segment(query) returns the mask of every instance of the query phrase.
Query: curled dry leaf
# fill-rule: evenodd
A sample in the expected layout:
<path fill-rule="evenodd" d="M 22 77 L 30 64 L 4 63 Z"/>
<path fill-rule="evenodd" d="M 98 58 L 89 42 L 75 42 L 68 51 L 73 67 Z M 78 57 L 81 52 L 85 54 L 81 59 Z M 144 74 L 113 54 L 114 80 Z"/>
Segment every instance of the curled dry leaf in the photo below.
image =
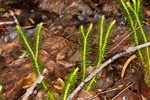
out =
<path fill-rule="evenodd" d="M 60 78 L 58 78 L 54 83 L 54 85 L 53 85 L 55 89 L 62 90 L 65 84 L 63 80 Z"/>
<path fill-rule="evenodd" d="M 136 55 L 135 54 L 131 56 L 125 63 L 122 70 L 121 74 L 121 78 L 123 78 L 125 74 L 126 69 L 129 64 L 132 60 L 136 58 Z"/>
<path fill-rule="evenodd" d="M 29 74 L 21 79 L 21 80 L 18 81 L 18 84 L 24 88 L 29 88 L 36 79 L 36 74 L 35 73 L 31 73 Z"/>

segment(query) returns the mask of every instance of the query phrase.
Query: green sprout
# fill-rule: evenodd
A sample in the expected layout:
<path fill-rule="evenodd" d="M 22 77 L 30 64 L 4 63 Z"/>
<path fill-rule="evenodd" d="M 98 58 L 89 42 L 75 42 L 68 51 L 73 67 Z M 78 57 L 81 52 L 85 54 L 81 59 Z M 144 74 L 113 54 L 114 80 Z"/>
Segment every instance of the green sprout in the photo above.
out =
<path fill-rule="evenodd" d="M 66 80 L 65 85 L 63 90 L 64 90 L 62 95 L 62 99 L 60 100 L 66 100 L 68 96 L 71 91 L 72 86 L 76 83 L 77 79 L 77 75 L 78 77 L 77 73 L 79 69 L 77 66 L 76 70 L 75 68 L 72 73 L 68 75 Z"/>
<path fill-rule="evenodd" d="M 4 8 L 0 8 L 0 12 L 5 12 L 6 10 Z"/>
<path fill-rule="evenodd" d="M 141 14 L 142 16 L 141 10 L 142 0 L 132 0 L 133 3 L 132 4 L 129 2 L 125 2 L 124 0 L 120 0 L 121 4 L 123 7 L 128 17 L 131 28 L 133 31 L 136 30 L 136 27 L 140 27 L 140 30 L 139 31 L 135 31 L 134 34 L 134 40 L 137 46 L 138 44 L 139 46 L 140 42 L 144 43 L 148 42 L 148 40 L 145 32 L 143 28 L 141 22 L 142 22 L 142 18 Z M 146 68 L 148 68 L 147 73 L 147 77 L 148 75 L 146 82 L 148 84 L 150 84 L 150 55 L 149 48 L 147 47 L 143 50 L 146 54 L 146 59 L 144 59 L 144 57 L 142 53 L 142 50 L 138 50 L 138 54 L 140 58 L 141 62 L 143 66 L 147 64 L 148 67 Z"/>
<path fill-rule="evenodd" d="M 3 87 L 4 86 L 0 85 L 0 100 L 2 100 L 2 91 Z"/>
<path fill-rule="evenodd" d="M 88 58 L 89 52 L 90 50 L 88 41 L 90 36 L 89 34 L 90 34 L 92 30 L 93 24 L 90 24 L 86 32 L 85 31 L 82 25 L 80 28 L 80 33 L 79 34 L 81 39 L 82 45 L 80 50 L 82 59 L 81 63 L 82 75 L 82 79 L 83 81 L 86 77 L 86 69 L 88 66 L 90 62 L 89 62 Z"/>
<path fill-rule="evenodd" d="M 30 44 L 27 39 L 27 38 L 24 34 L 24 33 L 19 25 L 16 26 L 17 31 L 19 32 L 20 36 L 22 39 L 29 53 L 30 54 L 35 66 L 35 70 L 38 76 L 39 75 L 40 75 L 42 71 L 41 69 L 42 69 L 39 62 L 39 58 L 38 53 L 39 55 L 39 50 L 40 36 L 43 25 L 43 23 L 41 22 L 38 27 L 35 35 L 36 36 L 35 47 L 35 51 L 33 50 Z M 47 82 L 43 80 L 42 82 L 41 82 L 44 89 L 47 90 L 49 87 L 50 86 L 46 83 Z M 47 97 L 51 98 L 51 100 L 56 100 L 52 98 L 54 98 L 53 94 L 50 93 L 52 92 L 47 92 Z"/>
<path fill-rule="evenodd" d="M 98 23 L 99 35 L 98 45 L 97 54 L 98 54 L 97 58 L 97 62 L 95 66 L 95 70 L 96 69 L 101 65 L 103 61 L 105 56 L 106 56 L 108 47 L 108 44 L 110 39 L 112 27 L 113 27 L 116 21 L 115 20 L 110 23 L 107 29 L 104 27 L 105 25 L 104 26 L 105 18 L 106 17 L 102 16 Z M 93 78 L 88 84 L 86 88 L 87 92 L 88 91 L 93 87 L 91 86 L 95 86 L 96 80 L 96 76 L 93 77 Z"/>

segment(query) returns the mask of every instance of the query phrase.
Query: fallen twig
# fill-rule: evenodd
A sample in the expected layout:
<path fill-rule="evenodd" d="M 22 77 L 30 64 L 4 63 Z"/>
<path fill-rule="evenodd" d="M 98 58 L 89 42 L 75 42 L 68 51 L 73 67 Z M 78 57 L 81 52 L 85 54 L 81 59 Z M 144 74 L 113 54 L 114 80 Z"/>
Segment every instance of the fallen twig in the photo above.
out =
<path fill-rule="evenodd" d="M 135 51 L 145 47 L 150 46 L 150 42 L 146 42 L 148 43 L 144 43 L 144 44 L 133 47 L 130 47 L 123 52 L 119 53 L 115 55 L 111 58 L 109 59 L 100 66 L 88 76 L 85 80 L 81 82 L 75 90 L 68 96 L 67 100 L 72 100 L 75 95 L 82 89 L 84 85 L 88 82 L 98 73 L 104 68 L 107 66 L 109 66 L 107 65 L 113 62 L 113 61 L 123 56 L 124 55 Z"/>
<path fill-rule="evenodd" d="M 42 73 L 42 74 L 39 75 L 36 80 L 31 86 L 31 87 L 26 90 L 26 92 L 22 98 L 22 100 L 28 100 L 28 98 L 33 92 L 36 86 L 41 83 L 44 78 L 44 74 L 48 73 L 47 72 L 47 69 L 45 68 Z"/>
<path fill-rule="evenodd" d="M 0 22 L 0 25 L 6 25 L 15 24 L 15 22 L 13 21 L 3 21 L 5 22 Z"/>

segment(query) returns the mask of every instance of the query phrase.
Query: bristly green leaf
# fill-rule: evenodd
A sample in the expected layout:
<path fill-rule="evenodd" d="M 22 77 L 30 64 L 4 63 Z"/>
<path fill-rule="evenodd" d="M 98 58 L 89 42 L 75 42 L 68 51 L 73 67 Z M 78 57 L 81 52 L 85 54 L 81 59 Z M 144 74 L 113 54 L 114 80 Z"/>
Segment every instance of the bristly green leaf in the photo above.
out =
<path fill-rule="evenodd" d="M 88 45 L 89 45 L 88 42 L 89 38 L 89 34 L 90 34 L 92 30 L 93 24 L 90 24 L 90 25 L 87 30 L 86 33 L 82 25 L 80 28 L 80 33 L 78 33 L 82 35 L 80 35 L 81 37 L 81 41 L 83 45 L 80 50 L 82 51 L 80 51 L 81 53 L 81 58 L 82 58 L 81 62 L 82 76 L 82 80 L 84 80 L 86 76 L 86 69 L 89 63 L 88 59 L 89 49 L 90 49 Z"/>
<path fill-rule="evenodd" d="M 66 100 L 68 96 L 71 91 L 72 87 L 76 82 L 77 80 L 77 76 L 79 75 L 77 75 L 79 68 L 77 67 L 78 68 L 74 69 L 72 73 L 67 76 L 67 77 L 63 91 L 62 97 L 61 100 Z"/>
<path fill-rule="evenodd" d="M 53 92 L 52 91 L 48 91 L 46 95 L 46 100 L 56 100 L 56 98 Z"/>
<path fill-rule="evenodd" d="M 114 21 L 116 20 L 112 21 L 108 27 L 107 32 L 106 30 L 106 35 L 105 36 L 103 45 L 102 50 L 102 55 L 103 53 L 102 57 L 104 57 L 106 55 L 105 50 L 106 50 L 109 39 L 110 35 L 111 32 L 110 32 L 116 21 Z"/>
<path fill-rule="evenodd" d="M 24 34 L 24 33 L 21 28 L 21 27 L 17 25 L 16 28 L 18 32 L 19 32 L 21 37 L 22 37 L 24 43 L 27 48 L 33 59 L 35 58 L 34 53 L 31 47 L 29 42 L 28 42 L 27 38 Z"/>
<path fill-rule="evenodd" d="M 124 0 L 120 0 L 121 4 L 122 5 L 124 9 L 127 14 L 129 21 L 130 24 L 132 29 L 134 32 L 134 38 L 136 45 L 139 45 L 139 38 L 137 34 L 137 31 L 135 31 L 137 26 L 137 22 L 136 22 L 134 17 L 128 8 Z M 143 65 L 144 63 L 144 58 L 142 54 L 141 50 L 138 50 L 138 53 L 140 57 L 140 59 L 142 63 Z M 134 23 L 134 21 L 135 21 L 135 22 Z"/>
<path fill-rule="evenodd" d="M 115 20 L 111 22 L 108 26 L 108 28 L 104 28 L 105 17 L 103 16 L 102 16 L 98 23 L 99 32 L 98 30 L 99 34 L 98 46 L 98 50 L 97 54 L 98 54 L 97 58 L 97 62 L 95 66 L 95 69 L 99 67 L 102 63 L 102 61 L 103 61 L 105 56 L 106 56 L 108 45 L 108 43 L 110 39 L 112 27 L 114 26 L 115 22 Z M 88 91 L 91 90 L 94 85 L 95 87 L 96 80 L 97 80 L 95 75 L 91 81 L 90 81 L 86 87 L 87 92 Z"/>
<path fill-rule="evenodd" d="M 29 42 L 28 42 L 27 38 L 24 34 L 24 33 L 21 28 L 21 27 L 17 25 L 16 28 L 18 32 L 19 32 L 21 37 L 22 37 L 24 43 L 27 48 L 27 49 L 29 52 L 30 53 L 35 65 L 36 71 L 38 74 L 39 76 L 40 72 L 40 67 L 38 63 L 38 61 L 33 50 L 32 49 Z M 38 43 L 36 46 L 38 47 Z M 36 53 L 39 51 L 35 51 Z"/>
<path fill-rule="evenodd" d="M 103 54 L 102 53 L 103 44 L 104 38 L 104 23 L 105 19 L 104 14 L 101 18 L 101 20 L 99 20 L 98 25 L 99 37 L 98 46 L 98 50 L 97 54 L 98 52 L 97 61 L 98 61 L 97 64 L 99 64 L 99 66 L 102 61 Z"/>
<path fill-rule="evenodd" d="M 41 32 L 41 30 L 43 26 L 43 23 L 40 23 L 37 29 L 36 36 L 36 43 L 35 48 L 36 46 L 35 51 L 35 55 L 36 59 L 38 59 L 39 47 L 40 38 L 41 34 L 40 36 Z"/>

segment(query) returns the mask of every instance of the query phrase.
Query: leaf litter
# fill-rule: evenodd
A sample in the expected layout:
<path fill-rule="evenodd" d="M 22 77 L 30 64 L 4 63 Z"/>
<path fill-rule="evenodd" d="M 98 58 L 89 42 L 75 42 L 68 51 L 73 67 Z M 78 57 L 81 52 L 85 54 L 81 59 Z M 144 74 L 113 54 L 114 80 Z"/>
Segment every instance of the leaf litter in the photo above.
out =
<path fill-rule="evenodd" d="M 36 29 L 36 25 L 41 21 L 45 23 L 43 31 L 43 38 L 41 39 L 39 56 L 41 63 L 48 71 L 45 77 L 52 86 L 49 89 L 55 92 L 58 99 L 60 99 L 62 91 L 61 90 L 64 86 L 64 84 L 66 77 L 74 68 L 79 67 L 81 58 L 79 50 L 80 45 L 80 41 L 78 35 L 80 25 L 86 25 L 91 22 L 96 26 L 96 23 L 100 17 L 100 16 L 105 15 L 108 20 L 116 19 L 117 23 L 114 29 L 113 35 L 111 39 L 111 43 L 109 49 L 109 55 L 105 58 L 107 59 L 117 53 L 120 52 L 133 45 L 135 45 L 129 38 L 125 40 L 120 45 L 119 43 L 125 36 L 128 32 L 129 27 L 122 13 L 120 7 L 115 0 L 92 0 L 94 1 L 86 0 L 63 0 L 52 0 L 54 1 L 46 0 L 34 0 L 31 2 L 28 0 L 27 1 L 19 0 L 20 1 L 15 0 L 11 1 L 12 0 L 0 0 L 0 7 L 3 7 L 7 10 L 4 12 L 0 12 L 0 22 L 13 21 L 12 17 L 9 14 L 9 10 L 13 10 L 16 14 L 17 18 L 20 23 L 29 39 L 30 42 L 33 42 L 34 38 L 34 34 Z M 22 55 L 22 50 L 25 50 L 24 45 L 20 42 L 19 38 L 15 29 L 15 24 L 10 24 L 8 25 L 0 25 L 0 84 L 4 86 L 2 96 L 3 100 L 20 100 L 24 94 L 27 88 L 35 81 L 35 77 L 33 74 L 33 70 L 32 68 L 33 64 L 28 54 L 22 58 L 18 58 Z M 127 67 L 126 72 L 123 79 L 121 79 L 121 72 L 124 64 L 131 55 L 126 55 L 111 64 L 102 72 L 98 74 L 98 80 L 96 85 L 94 89 L 90 92 L 83 90 L 80 91 L 78 95 L 74 100 L 82 99 L 83 100 L 91 100 L 86 98 L 96 97 L 92 100 L 123 100 L 127 98 L 129 100 L 141 100 L 141 96 L 146 98 L 149 100 L 149 92 L 148 88 L 144 83 L 142 72 L 142 66 L 137 58 L 130 62 Z M 32 95 L 32 100 L 35 98 L 38 100 L 45 100 L 46 93 L 41 90 L 40 87 L 37 87 L 37 93 L 34 97 L 34 92 Z M 148 23 L 149 15 L 148 8 L 149 0 L 144 5 L 143 9 L 145 14 L 147 18 L 146 20 Z M 94 51 L 90 56 L 91 59 L 96 60 L 95 53 L 95 48 L 91 49 Z M 98 40 L 94 40 L 91 47 L 95 47 L 95 42 Z M 111 51 L 116 44 L 119 44 L 115 49 Z M 113 91 L 106 92 L 104 91 L 113 90 L 114 88 L 118 88 Z M 129 87 L 129 83 L 134 83 Z M 76 82 L 75 86 L 80 83 Z M 96 32 L 91 33 L 96 35 Z M 90 70 L 86 73 L 91 73 Z M 95 64 L 93 62 L 91 66 Z M 22 3 L 22 6 L 19 5 Z M 93 28 L 96 30 L 96 27 Z"/>

